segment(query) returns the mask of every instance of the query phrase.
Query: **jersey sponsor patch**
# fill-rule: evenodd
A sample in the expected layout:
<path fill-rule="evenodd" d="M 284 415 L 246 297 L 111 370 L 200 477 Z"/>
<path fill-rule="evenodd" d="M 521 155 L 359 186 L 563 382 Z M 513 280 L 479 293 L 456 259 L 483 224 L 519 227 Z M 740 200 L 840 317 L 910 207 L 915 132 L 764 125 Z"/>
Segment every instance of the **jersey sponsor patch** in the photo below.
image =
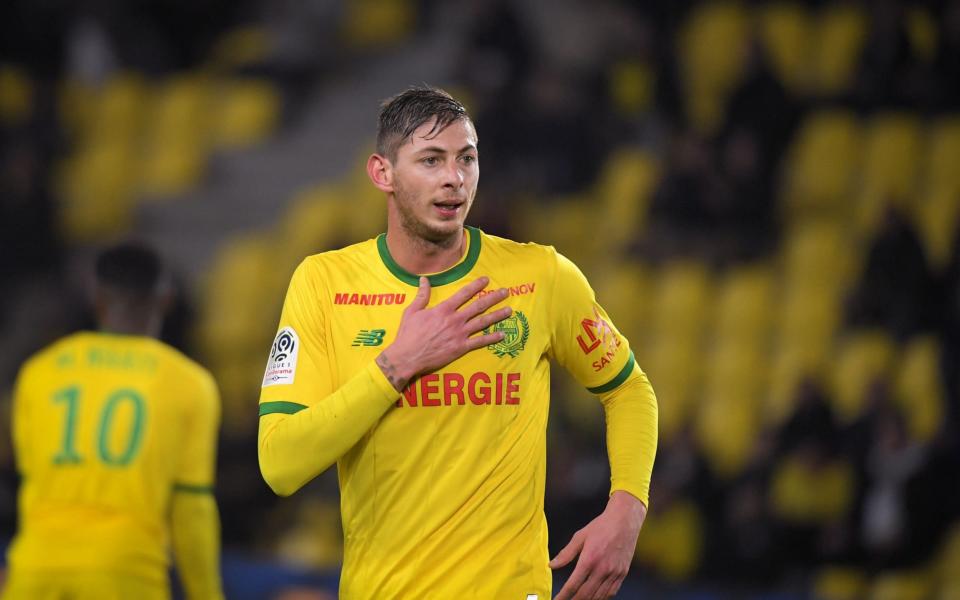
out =
<path fill-rule="evenodd" d="M 269 359 L 263 381 L 262 387 L 283 384 L 293 384 L 295 376 L 299 346 L 299 337 L 293 328 L 286 327 L 279 331 L 272 345 Z"/>

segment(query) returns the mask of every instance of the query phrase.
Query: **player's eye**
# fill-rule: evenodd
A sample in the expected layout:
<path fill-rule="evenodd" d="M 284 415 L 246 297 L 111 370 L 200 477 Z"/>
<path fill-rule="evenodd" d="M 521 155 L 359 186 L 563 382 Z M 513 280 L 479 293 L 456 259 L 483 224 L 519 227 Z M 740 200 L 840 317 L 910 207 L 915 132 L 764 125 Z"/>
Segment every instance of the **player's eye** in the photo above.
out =
<path fill-rule="evenodd" d="M 475 163 L 477 159 L 478 158 L 472 155 L 462 155 L 461 159 L 464 163 L 469 164 Z"/>
<path fill-rule="evenodd" d="M 439 159 L 434 156 L 427 156 L 420 161 L 427 166 L 434 166 L 439 163 Z"/>

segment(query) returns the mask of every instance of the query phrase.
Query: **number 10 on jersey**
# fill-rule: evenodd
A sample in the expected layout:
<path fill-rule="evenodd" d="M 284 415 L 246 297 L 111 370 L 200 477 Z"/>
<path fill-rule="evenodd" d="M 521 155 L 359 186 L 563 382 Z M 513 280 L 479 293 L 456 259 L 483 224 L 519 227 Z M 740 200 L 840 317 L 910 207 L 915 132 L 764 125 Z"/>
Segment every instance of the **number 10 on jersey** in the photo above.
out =
<path fill-rule="evenodd" d="M 142 442 L 146 412 L 144 400 L 137 391 L 130 389 L 119 389 L 110 393 L 100 413 L 96 435 L 96 454 L 103 463 L 110 466 L 126 466 L 137 456 Z M 77 447 L 76 436 L 80 411 L 82 410 L 82 392 L 80 387 L 72 386 L 56 392 L 53 396 L 53 402 L 64 406 L 64 424 L 62 440 L 59 452 L 53 457 L 53 462 L 58 465 L 69 465 L 82 463 L 84 459 Z M 114 426 L 116 412 L 123 404 L 129 404 L 132 415 L 130 428 L 125 441 L 119 448 L 110 448 L 111 432 Z"/>

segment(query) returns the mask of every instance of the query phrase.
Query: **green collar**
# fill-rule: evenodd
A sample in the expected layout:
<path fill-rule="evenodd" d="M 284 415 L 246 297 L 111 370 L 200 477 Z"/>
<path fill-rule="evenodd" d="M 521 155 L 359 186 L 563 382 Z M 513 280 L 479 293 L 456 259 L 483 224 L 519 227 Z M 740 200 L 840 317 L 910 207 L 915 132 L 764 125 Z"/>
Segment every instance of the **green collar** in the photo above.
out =
<path fill-rule="evenodd" d="M 465 276 L 474 266 L 478 260 L 481 248 L 481 233 L 479 229 L 469 226 L 464 227 L 469 234 L 469 245 L 464 260 L 445 271 L 427 276 L 431 286 L 439 286 L 454 282 Z M 415 287 L 419 287 L 419 276 L 410 273 L 401 267 L 392 257 L 387 246 L 386 233 L 378 235 L 377 246 L 380 257 L 387 269 L 396 277 L 405 283 Z"/>

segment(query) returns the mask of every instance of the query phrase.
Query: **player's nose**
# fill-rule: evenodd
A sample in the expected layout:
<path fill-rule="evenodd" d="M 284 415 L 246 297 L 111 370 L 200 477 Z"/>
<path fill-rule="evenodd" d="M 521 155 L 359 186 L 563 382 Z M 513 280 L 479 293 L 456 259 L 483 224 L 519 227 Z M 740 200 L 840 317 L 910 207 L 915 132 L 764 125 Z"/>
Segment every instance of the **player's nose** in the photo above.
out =
<path fill-rule="evenodd" d="M 454 189 L 459 189 L 464 184 L 464 175 L 459 165 L 455 162 L 444 169 L 444 187 L 451 187 Z"/>

